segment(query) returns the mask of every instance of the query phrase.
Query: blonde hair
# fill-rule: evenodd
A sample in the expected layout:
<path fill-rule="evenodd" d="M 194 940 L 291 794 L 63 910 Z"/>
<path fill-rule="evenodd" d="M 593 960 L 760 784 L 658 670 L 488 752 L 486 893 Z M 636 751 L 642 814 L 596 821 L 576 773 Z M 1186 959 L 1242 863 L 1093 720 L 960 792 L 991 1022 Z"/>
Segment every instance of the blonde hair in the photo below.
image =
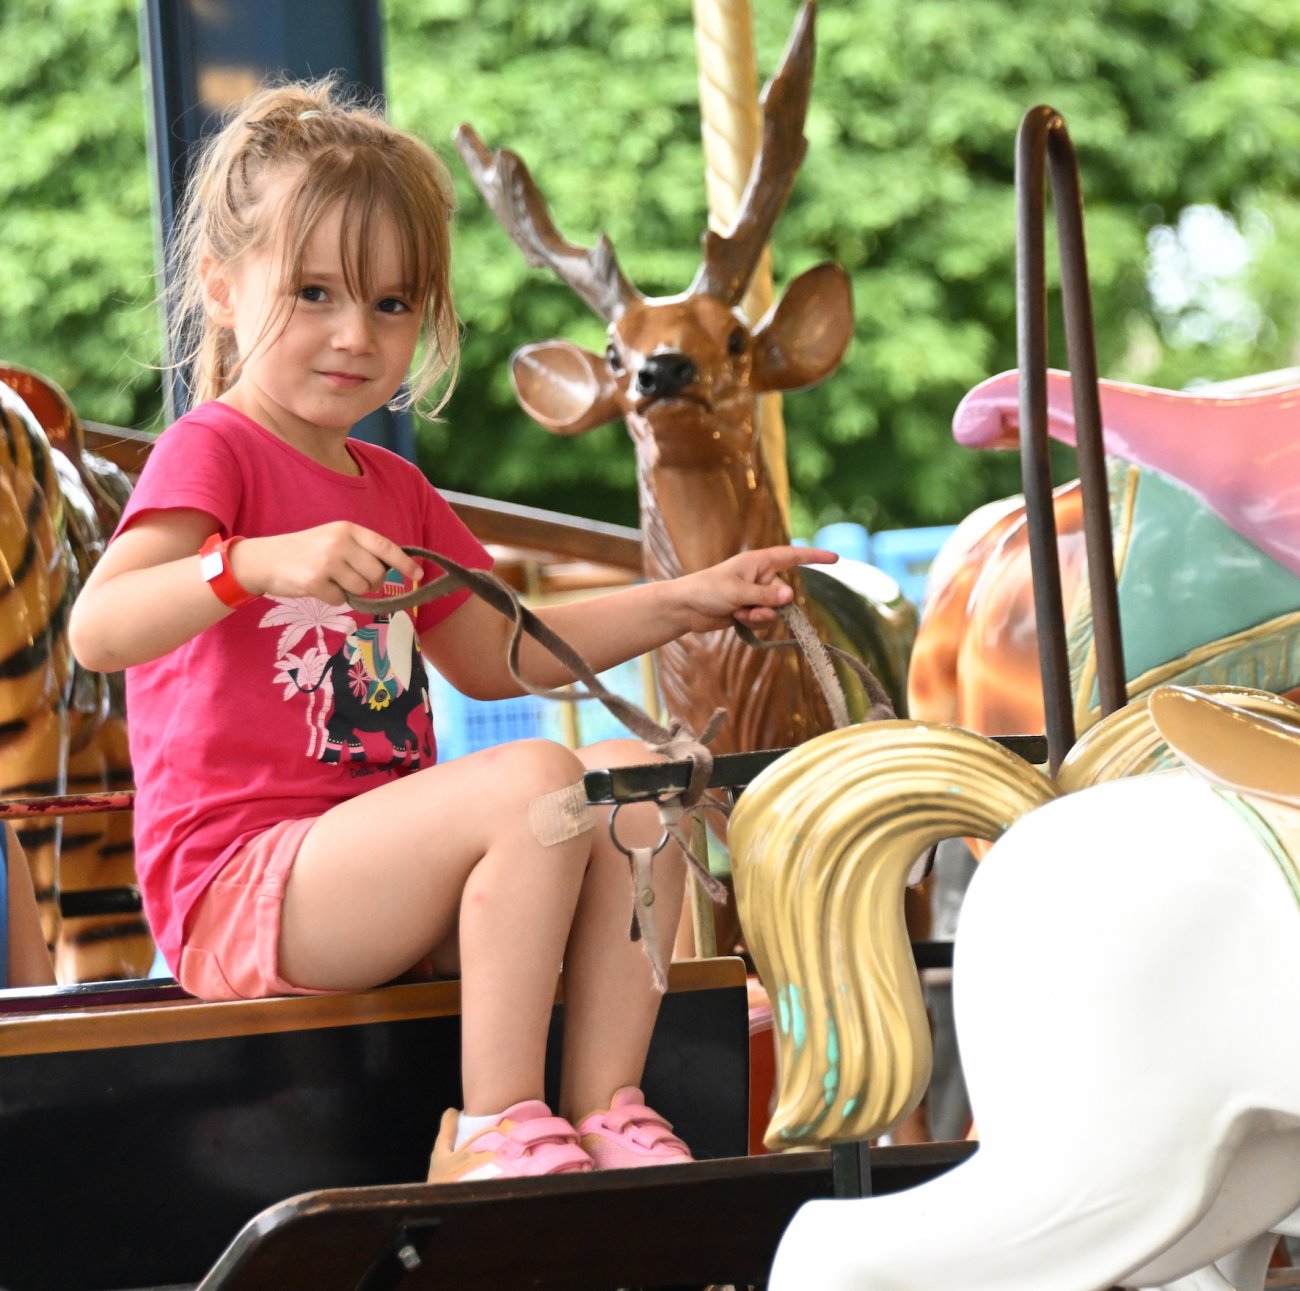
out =
<path fill-rule="evenodd" d="M 459 360 L 459 333 L 450 291 L 450 220 L 454 205 L 452 182 L 445 166 L 424 143 L 388 124 L 376 108 L 344 99 L 334 78 L 266 87 L 254 94 L 200 150 L 169 250 L 172 362 L 190 369 L 191 404 L 217 397 L 237 379 L 241 362 L 233 333 L 212 323 L 205 310 L 201 264 L 209 256 L 220 266 L 234 266 L 243 255 L 269 248 L 280 256 L 285 309 L 269 326 L 283 327 L 289 318 L 308 240 L 323 216 L 341 204 L 341 256 L 347 289 L 361 298 L 370 295 L 377 221 L 390 220 L 398 238 L 406 281 L 422 310 L 422 353 L 410 380 L 410 391 L 389 406 L 406 407 L 426 396 L 445 377 L 448 382 L 429 412 L 436 412 L 449 398 Z M 296 175 L 284 200 L 269 207 L 265 199 L 276 179 Z"/>
<path fill-rule="evenodd" d="M 821 1146 L 875 1137 L 893 1128 L 917 1105 L 930 1079 L 932 1055 L 928 1021 L 904 916 L 903 898 L 908 876 L 918 856 L 939 839 L 968 835 L 995 840 L 1017 817 L 1059 796 L 1051 780 L 992 741 L 955 727 L 896 720 L 846 727 L 807 741 L 767 768 L 747 787 L 731 817 L 728 832 L 739 915 L 759 976 L 775 1005 L 780 1096 L 765 1139 L 768 1147 Z"/>

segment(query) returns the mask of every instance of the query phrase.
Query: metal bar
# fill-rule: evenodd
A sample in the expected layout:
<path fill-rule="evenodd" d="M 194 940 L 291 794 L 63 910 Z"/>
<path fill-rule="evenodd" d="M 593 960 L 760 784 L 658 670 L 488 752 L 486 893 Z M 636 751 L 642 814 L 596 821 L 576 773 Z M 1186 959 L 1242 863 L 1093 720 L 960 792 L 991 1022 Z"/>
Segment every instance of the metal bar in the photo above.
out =
<path fill-rule="evenodd" d="M 1064 616 L 1050 465 L 1047 448 L 1047 401 L 1046 374 L 1048 363 L 1047 305 L 1044 239 L 1045 205 L 1045 159 L 1047 134 L 1061 118 L 1049 107 L 1038 106 L 1024 116 L 1017 136 L 1015 176 L 1017 220 L 1017 355 L 1019 387 L 1022 488 L 1025 496 L 1034 605 L 1037 624 L 1050 769 L 1054 774 L 1075 739 L 1064 628 Z"/>
<path fill-rule="evenodd" d="M 853 1199 L 871 1196 L 872 1190 L 869 1141 L 862 1140 L 853 1142 L 833 1145 L 831 1149 L 833 1192 L 836 1199 Z"/>
<path fill-rule="evenodd" d="M 611 805 L 615 803 L 656 800 L 684 793 L 689 781 L 690 762 L 668 761 L 591 770 L 584 775 L 584 788 L 590 805 Z M 135 793 L 129 790 L 70 795 L 55 795 L 0 799 L 0 819 L 18 819 L 132 810 Z M 778 749 L 718 756 L 709 783 L 709 788 L 740 789 L 789 749 Z M 993 737 L 996 742 L 1030 763 L 1041 764 L 1047 760 L 1048 743 L 1042 735 L 1012 735 Z"/>
<path fill-rule="evenodd" d="M 41 796 L 5 799 L 0 799 L 0 819 L 16 819 L 132 810 L 134 802 L 134 791 L 109 791 L 101 793 Z"/>
<path fill-rule="evenodd" d="M 482 542 L 525 548 L 624 569 L 639 575 L 643 572 L 643 554 L 640 531 L 630 527 L 573 517 L 543 509 L 487 499 L 444 489 L 442 495 Z"/>
<path fill-rule="evenodd" d="M 620 802 L 655 800 L 680 794 L 687 788 L 691 763 L 684 761 L 667 761 L 591 770 L 586 773 L 583 782 L 588 801 L 591 805 L 608 805 Z M 789 749 L 779 749 L 722 755 L 716 758 L 708 784 L 715 789 L 740 788 L 748 784 L 763 770 Z M 1047 759 L 1048 743 L 1042 735 L 1011 735 L 992 738 L 1012 753 L 1033 764 L 1043 764 Z"/>
<path fill-rule="evenodd" d="M 1075 738 L 1047 429 L 1048 328 L 1044 240 L 1046 179 L 1050 176 L 1060 247 L 1068 361 L 1071 373 L 1102 714 L 1112 712 L 1126 702 L 1108 494 L 1101 429 L 1094 328 L 1089 289 L 1077 162 L 1063 119 L 1054 109 L 1040 104 L 1024 116 L 1017 138 L 1016 165 L 1017 231 L 1017 351 L 1020 376 L 1020 439 L 1034 600 L 1040 650 L 1049 768 L 1055 773 Z"/>
<path fill-rule="evenodd" d="M 698 882 L 691 879 L 688 883 L 688 898 L 690 902 L 693 952 L 695 958 L 711 958 L 718 954 L 717 933 L 713 902 Z M 698 815 L 692 825 L 691 844 L 695 854 L 705 861 L 708 856 L 708 826 Z"/>
<path fill-rule="evenodd" d="M 640 574 L 643 568 L 641 537 L 637 529 L 444 489 L 443 495 L 453 509 L 474 531 L 480 541 L 550 553 L 563 558 L 588 561 Z M 139 475 L 157 437 L 134 430 L 95 422 L 83 422 L 87 447 L 94 453 L 108 458 L 131 476 Z"/>
<path fill-rule="evenodd" d="M 1083 498 L 1085 543 L 1088 567 L 1101 715 L 1109 715 L 1128 701 L 1120 627 L 1112 529 L 1099 393 L 1094 323 L 1088 274 L 1078 165 L 1072 143 L 1063 123 L 1048 135 L 1048 157 L 1062 271 L 1062 299 L 1075 418 L 1077 458 Z"/>
<path fill-rule="evenodd" d="M 914 961 L 918 970 L 933 969 L 952 969 L 953 963 L 954 943 L 950 940 L 922 940 L 911 942 L 911 949 Z"/>

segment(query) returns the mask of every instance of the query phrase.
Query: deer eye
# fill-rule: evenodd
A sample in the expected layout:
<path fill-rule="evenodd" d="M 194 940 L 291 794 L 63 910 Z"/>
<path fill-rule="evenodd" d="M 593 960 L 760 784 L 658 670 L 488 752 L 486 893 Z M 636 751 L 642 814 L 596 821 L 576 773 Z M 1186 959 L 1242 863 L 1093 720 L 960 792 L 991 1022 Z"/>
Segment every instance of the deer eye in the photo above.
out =
<path fill-rule="evenodd" d="M 621 357 L 615 345 L 611 343 L 607 347 L 605 353 L 605 358 L 610 370 L 617 373 L 622 370 L 623 365 Z"/>
<path fill-rule="evenodd" d="M 730 334 L 727 345 L 729 354 L 734 357 L 739 356 L 743 353 L 746 347 L 746 334 L 742 328 L 737 327 Z"/>

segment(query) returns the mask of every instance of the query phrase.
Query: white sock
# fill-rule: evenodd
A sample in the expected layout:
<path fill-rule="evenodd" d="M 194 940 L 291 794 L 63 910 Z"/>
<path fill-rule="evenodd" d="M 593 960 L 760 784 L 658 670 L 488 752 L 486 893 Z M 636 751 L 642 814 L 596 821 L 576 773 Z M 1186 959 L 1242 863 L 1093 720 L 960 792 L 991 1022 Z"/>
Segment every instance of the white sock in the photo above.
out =
<path fill-rule="evenodd" d="M 458 1124 L 454 1147 L 456 1151 L 470 1138 L 481 1131 L 494 1125 L 502 1119 L 504 1112 L 499 1112 L 494 1114 L 471 1116 L 461 1113 Z"/>

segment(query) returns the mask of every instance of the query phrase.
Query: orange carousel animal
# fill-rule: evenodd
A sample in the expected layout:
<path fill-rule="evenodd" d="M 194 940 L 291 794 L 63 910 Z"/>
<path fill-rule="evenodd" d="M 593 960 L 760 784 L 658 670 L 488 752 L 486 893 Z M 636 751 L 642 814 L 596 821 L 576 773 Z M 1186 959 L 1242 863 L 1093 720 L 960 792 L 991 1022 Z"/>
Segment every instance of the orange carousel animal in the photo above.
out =
<path fill-rule="evenodd" d="M 120 680 L 74 668 L 63 625 L 76 590 L 102 550 L 130 488 L 128 478 L 113 465 L 85 451 L 83 426 L 66 395 L 49 381 L 25 369 L 0 364 L 0 596 L 6 603 L 0 618 L 0 797 L 17 797 L 130 788 L 131 780 Z M 144 977 L 153 961 L 153 943 L 139 912 L 61 916 L 61 898 L 80 891 L 131 893 L 135 877 L 130 812 L 70 816 L 66 822 L 39 816 L 17 820 L 13 827 L 30 864 L 43 931 L 62 982 Z"/>
<path fill-rule="evenodd" d="M 1296 698 L 1300 693 L 1300 444 L 1294 427 L 1300 384 L 1255 380 L 1238 393 L 1231 386 L 1186 393 L 1109 381 L 1100 382 L 1101 415 L 1109 481 L 1126 683 L 1130 699 L 1160 684 L 1246 686 Z M 947 722 L 987 735 L 1043 731 L 1044 716 L 1023 501 L 1009 498 L 968 516 L 936 559 L 909 672 L 909 713 L 913 718 Z M 1082 733 L 1099 719 L 1091 613 L 1086 582 L 1081 499 L 1078 481 L 1056 488 L 1054 498 L 1076 731 Z M 980 384 L 963 400 L 954 417 L 954 438 L 973 448 L 1015 447 L 1019 428 L 1017 373 L 1009 371 Z M 1067 372 L 1048 373 L 1048 433 L 1063 442 L 1074 443 L 1073 396 Z"/>

